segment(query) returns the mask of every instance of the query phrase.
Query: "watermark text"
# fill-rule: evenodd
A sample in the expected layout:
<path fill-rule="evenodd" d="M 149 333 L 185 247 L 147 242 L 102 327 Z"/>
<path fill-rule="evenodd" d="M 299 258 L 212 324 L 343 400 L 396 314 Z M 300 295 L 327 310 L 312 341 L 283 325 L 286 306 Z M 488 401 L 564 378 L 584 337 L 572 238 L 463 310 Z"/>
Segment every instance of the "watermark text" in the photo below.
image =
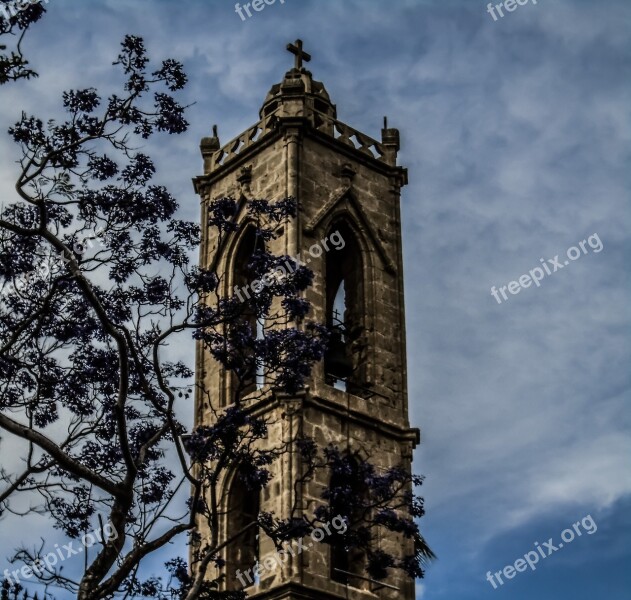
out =
<path fill-rule="evenodd" d="M 492 585 L 493 589 L 498 589 L 498 582 L 501 587 L 506 582 L 502 579 L 510 580 L 514 578 L 518 573 L 526 571 L 529 567 L 532 571 L 535 571 L 540 560 L 547 558 L 564 547 L 564 544 L 569 544 L 576 538 L 582 536 L 583 530 L 590 536 L 597 531 L 597 526 L 591 515 L 587 516 L 573 524 L 571 528 L 564 529 L 560 536 L 562 541 L 555 545 L 552 538 L 540 545 L 538 541 L 534 543 L 535 549 L 528 552 L 521 558 L 517 559 L 514 563 L 506 566 L 502 569 L 494 573 L 488 571 L 486 575 L 486 580 Z"/>

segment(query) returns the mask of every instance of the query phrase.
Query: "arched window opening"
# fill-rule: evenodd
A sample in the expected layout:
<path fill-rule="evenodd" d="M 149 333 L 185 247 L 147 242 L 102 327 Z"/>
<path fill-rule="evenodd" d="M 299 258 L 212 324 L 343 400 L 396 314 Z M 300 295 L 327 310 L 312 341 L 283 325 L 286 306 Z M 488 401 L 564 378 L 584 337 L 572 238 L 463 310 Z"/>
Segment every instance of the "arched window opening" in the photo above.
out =
<path fill-rule="evenodd" d="M 337 233 L 344 241 L 344 248 L 326 254 L 326 321 L 331 333 L 329 348 L 325 357 L 325 371 L 328 383 L 340 389 L 354 393 L 361 391 L 365 379 L 363 359 L 359 339 L 364 328 L 364 280 L 361 248 L 354 233 L 346 223 L 340 222 L 330 228 L 328 237 Z"/>
<path fill-rule="evenodd" d="M 227 558 L 228 590 L 240 590 L 258 582 L 256 566 L 259 560 L 259 529 L 257 525 L 251 525 L 257 521 L 260 510 L 260 497 L 259 492 L 249 490 L 238 472 L 233 479 L 228 497 L 227 526 L 227 540 L 232 539 L 227 548 Z M 243 532 L 235 538 L 239 532 Z"/>
<path fill-rule="evenodd" d="M 252 287 L 253 277 L 248 267 L 259 242 L 254 227 L 250 225 L 243 234 L 236 251 L 233 266 L 233 291 L 235 295 L 242 303 L 243 310 L 240 322 L 235 326 L 235 330 L 240 327 L 247 327 L 250 332 L 251 339 L 260 339 L 263 334 L 263 327 L 258 321 L 256 315 L 249 302 L 255 292 Z M 257 372 L 256 358 L 253 347 L 237 348 L 235 343 L 235 349 L 239 354 L 239 362 L 243 363 L 241 367 L 232 374 L 232 388 L 235 401 L 255 391 L 260 378 Z"/>
<path fill-rule="evenodd" d="M 368 491 L 365 484 L 360 478 L 352 475 L 349 479 L 348 474 L 334 473 L 329 484 L 331 489 L 340 488 L 345 488 L 349 490 L 349 497 L 354 498 L 355 502 L 348 502 L 348 498 L 343 495 L 339 501 L 331 501 L 331 514 L 339 515 L 345 519 L 349 528 L 342 534 L 337 532 L 332 535 L 330 547 L 330 575 L 332 580 L 355 588 L 364 589 L 366 585 L 365 577 L 367 576 L 365 569 L 367 560 L 365 550 L 353 546 L 353 541 L 358 540 L 358 530 L 365 516 L 365 501 Z M 355 466 L 350 469 L 353 475 L 358 473 L 357 460 L 353 457 L 349 457 L 350 464 Z"/>

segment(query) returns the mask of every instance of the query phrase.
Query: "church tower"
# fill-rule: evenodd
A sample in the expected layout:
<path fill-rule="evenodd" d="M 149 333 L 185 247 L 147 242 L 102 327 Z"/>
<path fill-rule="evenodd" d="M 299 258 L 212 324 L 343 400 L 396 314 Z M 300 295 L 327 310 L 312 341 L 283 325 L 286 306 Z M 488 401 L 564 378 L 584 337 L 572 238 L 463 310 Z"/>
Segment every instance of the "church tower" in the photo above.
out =
<path fill-rule="evenodd" d="M 407 183 L 407 170 L 397 164 L 400 132 L 384 123 L 380 142 L 342 122 L 324 86 L 303 65 L 311 60 L 299 40 L 287 48 L 295 57 L 295 64 L 269 92 L 260 111 L 258 122 L 227 144 L 220 143 L 216 128 L 212 137 L 201 140 L 205 174 L 195 179 L 195 187 L 202 200 L 202 224 L 207 222 L 205 206 L 213 199 L 229 196 L 238 200 L 297 198 L 300 211 L 268 249 L 275 254 L 297 257 L 315 272 L 314 285 L 306 291 L 313 308 L 308 318 L 328 325 L 333 332 L 327 358 L 315 368 L 306 388 L 294 397 L 273 393 L 259 394 L 248 409 L 270 421 L 269 443 L 291 440 L 298 431 L 315 439 L 321 448 L 333 443 L 384 469 L 399 465 L 411 471 L 412 452 L 420 440 L 420 432 L 409 426 L 400 206 L 401 190 Z M 352 556 L 326 544 L 316 544 L 275 569 L 262 571 L 254 582 L 244 581 L 249 596 L 256 599 L 311 600 L 365 599 L 414 600 L 415 582 L 397 569 L 385 582 L 372 582 L 365 573 L 363 556 Z M 299 455 L 291 452 L 275 462 L 273 479 L 260 498 L 252 498 L 235 477 L 225 479 L 225 517 L 220 526 L 220 539 L 227 539 L 261 509 L 287 519 L 297 495 L 304 511 L 311 512 L 321 501 L 321 490 L 328 482 L 316 479 L 296 490 L 294 485 L 302 470 Z M 200 263 L 208 269 L 212 263 L 224 277 L 223 293 L 230 296 L 251 251 L 248 230 L 243 228 L 217 253 L 217 238 L 204 229 Z M 204 399 L 197 398 L 196 425 L 211 424 L 217 411 L 232 404 L 234 380 L 198 346 L 197 359 L 198 381 L 215 395 L 216 406 L 210 407 Z M 271 540 L 247 533 L 239 543 L 225 549 L 226 589 L 242 589 L 234 575 L 275 552 Z M 376 541 L 381 549 L 396 556 L 414 553 L 407 542 L 388 532 Z"/>

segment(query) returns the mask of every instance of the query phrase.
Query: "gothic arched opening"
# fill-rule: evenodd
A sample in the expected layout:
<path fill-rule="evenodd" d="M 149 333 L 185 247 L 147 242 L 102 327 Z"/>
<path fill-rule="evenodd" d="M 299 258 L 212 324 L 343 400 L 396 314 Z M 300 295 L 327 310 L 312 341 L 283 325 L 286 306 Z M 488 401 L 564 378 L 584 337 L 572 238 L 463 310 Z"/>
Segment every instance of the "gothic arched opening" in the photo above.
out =
<path fill-rule="evenodd" d="M 366 517 L 365 500 L 368 494 L 367 486 L 358 475 L 360 471 L 356 457 L 350 456 L 347 459 L 350 473 L 337 472 L 332 475 L 329 485 L 330 489 L 344 489 L 345 493 L 331 499 L 330 506 L 331 514 L 339 515 L 346 520 L 348 527 L 344 534 L 337 532 L 332 535 L 330 546 L 330 575 L 332 580 L 355 588 L 365 588 L 365 580 L 358 577 L 366 577 L 365 571 L 367 559 L 365 550 L 356 545 L 363 536 L 361 532 L 362 523 Z M 351 497 L 354 501 L 350 502 Z"/>
<path fill-rule="evenodd" d="M 329 229 L 327 239 L 336 234 L 344 240 L 344 246 L 336 251 L 327 253 L 325 265 L 326 315 L 326 323 L 332 333 L 327 353 L 325 357 L 325 371 L 328 383 L 337 387 L 353 393 L 359 393 L 364 386 L 365 380 L 364 354 L 359 339 L 364 329 L 365 317 L 364 286 L 364 272 L 361 247 L 354 232 L 346 221 L 341 220 L 334 223 Z"/>
<path fill-rule="evenodd" d="M 240 320 L 235 325 L 235 330 L 241 327 L 246 327 L 249 331 L 248 338 L 252 340 L 257 339 L 259 326 L 255 313 L 249 301 L 253 293 L 252 287 L 253 277 L 249 267 L 253 255 L 257 248 L 258 239 L 255 227 L 250 225 L 245 230 L 241 236 L 234 256 L 232 281 L 233 285 L 233 291 L 242 304 L 242 311 Z M 235 349 L 238 353 L 237 362 L 240 363 L 232 375 L 232 394 L 235 401 L 255 391 L 257 387 L 257 370 L 256 359 L 253 349 L 253 344 L 251 346 L 241 344 L 241 348 Z"/>
<path fill-rule="evenodd" d="M 227 548 L 226 572 L 228 576 L 228 590 L 239 590 L 256 582 L 255 568 L 259 560 L 259 528 L 256 524 L 260 510 L 260 495 L 258 491 L 250 490 L 241 477 L 238 471 L 234 476 L 228 496 L 226 540 L 231 540 Z"/>

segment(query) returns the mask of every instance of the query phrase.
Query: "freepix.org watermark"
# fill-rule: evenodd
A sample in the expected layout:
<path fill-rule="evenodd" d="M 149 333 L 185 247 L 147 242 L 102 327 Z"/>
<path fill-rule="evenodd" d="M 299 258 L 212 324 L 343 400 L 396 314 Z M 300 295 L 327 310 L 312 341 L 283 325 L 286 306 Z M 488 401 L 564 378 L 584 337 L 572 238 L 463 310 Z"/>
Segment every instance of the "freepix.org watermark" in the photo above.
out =
<path fill-rule="evenodd" d="M 331 527 L 337 533 L 342 534 L 346 532 L 348 527 L 344 518 L 338 515 L 332 519 L 330 523 L 325 524 L 320 527 L 313 530 L 310 535 L 311 541 L 307 543 L 304 542 L 304 538 L 294 540 L 283 550 L 267 556 L 261 561 L 256 563 L 254 567 L 244 572 L 236 570 L 236 576 L 243 587 L 247 587 L 259 581 L 262 575 L 266 571 L 273 571 L 287 562 L 290 556 L 294 557 L 302 554 L 305 550 L 309 550 L 313 548 L 314 544 L 320 542 L 333 533 Z"/>
<path fill-rule="evenodd" d="M 250 6 L 254 11 L 258 12 L 262 11 L 266 6 L 270 6 L 275 4 L 276 0 L 252 0 L 252 2 L 245 3 L 242 7 L 238 1 L 235 5 L 235 11 L 240 17 L 242 21 L 246 20 L 245 14 L 247 14 L 247 18 L 251 18 L 253 14 L 250 10 Z M 279 4 L 284 4 L 286 0 L 279 0 Z"/>
<path fill-rule="evenodd" d="M 308 249 L 309 256 L 303 263 L 299 258 L 295 258 L 285 261 L 284 265 L 278 265 L 275 269 L 270 272 L 265 274 L 260 280 L 254 280 L 248 284 L 240 287 L 235 285 L 233 290 L 240 302 L 244 302 L 248 299 L 251 299 L 251 294 L 255 295 L 261 292 L 264 287 L 268 287 L 281 280 L 289 274 L 293 273 L 295 269 L 301 266 L 306 266 L 311 263 L 311 259 L 321 257 L 325 251 L 336 250 L 342 250 L 345 246 L 345 241 L 339 231 L 335 231 L 327 238 L 321 240 Z"/>
<path fill-rule="evenodd" d="M 50 573 L 53 567 L 75 556 L 83 554 L 85 548 L 90 548 L 98 543 L 105 543 L 118 539 L 118 533 L 113 525 L 108 523 L 103 527 L 86 534 L 81 537 L 76 546 L 74 541 L 64 545 L 55 544 L 55 549 L 29 565 L 25 565 L 18 569 L 11 571 L 5 569 L 4 576 L 9 585 L 20 584 L 22 580 L 27 580 L 34 576 L 41 577 L 47 573 Z"/>
<path fill-rule="evenodd" d="M 592 249 L 594 253 L 600 253 L 603 249 L 603 244 L 598 234 L 595 233 L 588 238 L 579 242 L 578 246 L 572 246 L 566 251 L 567 260 L 560 259 L 558 254 L 552 259 L 540 259 L 541 265 L 530 270 L 528 274 L 521 275 L 518 280 L 512 281 L 507 285 L 499 287 L 499 291 L 495 286 L 492 286 L 490 293 L 496 300 L 498 304 L 502 303 L 501 295 L 504 300 L 508 300 L 507 290 L 512 295 L 517 295 L 524 289 L 530 287 L 534 284 L 537 288 L 541 286 L 541 281 L 546 277 L 564 268 L 570 264 L 570 261 L 575 261 L 584 255 L 588 254 L 587 246 Z"/>
<path fill-rule="evenodd" d="M 8 21 L 19 13 L 27 8 L 31 5 L 43 3 L 49 4 L 49 0 L 14 0 L 14 1 L 5 3 L 0 1 L 0 17 Z"/>
<path fill-rule="evenodd" d="M 517 559 L 514 563 L 506 566 L 501 570 L 495 573 L 487 572 L 486 579 L 492 585 L 494 589 L 498 589 L 497 581 L 501 587 L 505 582 L 502 578 L 503 577 L 511 581 L 518 573 L 526 571 L 528 567 L 533 571 L 535 571 L 540 560 L 550 556 L 564 547 L 564 545 L 573 542 L 576 537 L 582 536 L 582 532 L 581 527 L 589 536 L 597 531 L 597 526 L 590 514 L 579 521 L 573 524 L 572 528 L 568 528 L 563 531 L 560 536 L 562 541 L 555 545 L 552 538 L 540 545 L 538 541 L 534 543 L 535 549 L 528 552 L 521 558 Z"/>
<path fill-rule="evenodd" d="M 503 10 L 505 10 L 508 12 L 512 12 L 516 10 L 518 6 L 524 6 L 530 2 L 534 5 L 537 5 L 537 0 L 505 0 L 497 4 L 489 3 L 487 6 L 487 11 L 492 17 L 494 21 L 498 20 L 497 13 L 502 18 L 505 16 Z"/>

